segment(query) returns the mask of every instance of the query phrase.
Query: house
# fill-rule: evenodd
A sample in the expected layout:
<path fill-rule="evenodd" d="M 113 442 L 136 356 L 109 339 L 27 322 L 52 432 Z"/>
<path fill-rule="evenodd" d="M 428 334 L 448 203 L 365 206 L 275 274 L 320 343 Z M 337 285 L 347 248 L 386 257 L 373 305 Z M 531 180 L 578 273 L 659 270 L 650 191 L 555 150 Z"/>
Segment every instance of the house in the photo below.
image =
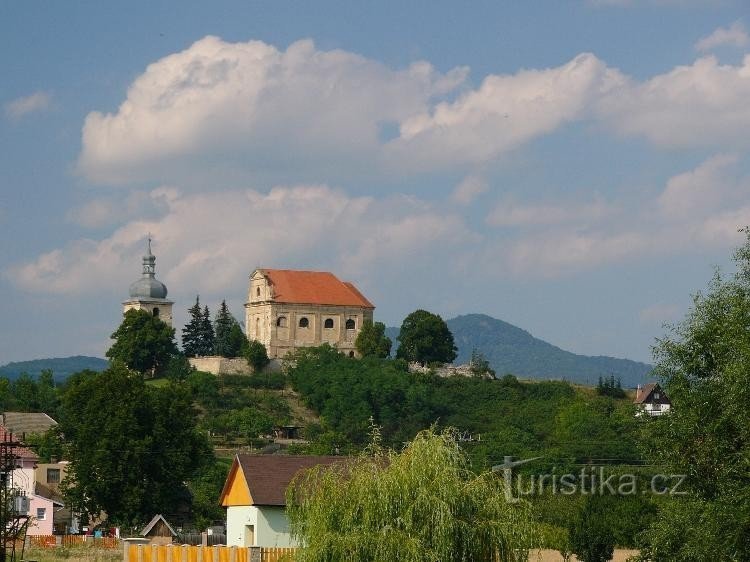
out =
<path fill-rule="evenodd" d="M 157 514 L 152 519 L 144 528 L 141 532 L 141 536 L 148 538 L 151 545 L 165 545 L 172 544 L 174 539 L 177 537 L 177 533 L 161 514 Z"/>
<path fill-rule="evenodd" d="M 270 358 L 280 358 L 300 347 L 316 346 L 327 343 L 353 358 L 356 354 L 355 340 L 364 322 L 373 320 L 374 305 L 351 283 L 342 281 L 330 272 L 304 271 L 269 269 L 256 269 L 250 276 L 246 307 L 245 329 L 248 338 L 259 341 L 265 345 Z"/>
<path fill-rule="evenodd" d="M 651 416 L 656 416 L 661 415 L 666 412 L 671 408 L 671 402 L 663 390 L 658 383 L 649 383 L 642 386 L 638 385 L 634 402 L 640 409 L 639 414 L 645 413 Z"/>
<path fill-rule="evenodd" d="M 237 546 L 244 547 L 253 546 L 276 547 L 297 546 L 290 535 L 288 522 L 285 511 L 286 502 L 285 495 L 287 488 L 295 476 L 302 470 L 321 465 L 328 465 L 343 461 L 342 457 L 326 456 L 256 455 L 246 454 L 238 454 L 234 459 L 220 497 L 220 504 L 227 509 L 226 524 L 227 546 Z"/>
<path fill-rule="evenodd" d="M 55 508 L 53 518 L 53 534 L 77 534 L 79 530 L 79 518 L 77 513 L 71 511 L 69 507 L 64 505 L 62 492 L 60 487 L 61 483 L 65 480 L 70 463 L 66 461 L 51 463 L 38 463 L 35 472 L 35 493 L 57 502 L 59 505 Z"/>
<path fill-rule="evenodd" d="M 27 535 L 53 535 L 53 525 L 55 509 L 63 507 L 63 503 L 58 500 L 46 497 L 37 491 L 35 473 L 37 469 L 38 456 L 33 452 L 25 447 L 15 447 L 14 451 L 16 456 L 15 465 L 12 476 L 13 487 L 17 489 L 19 493 L 29 498 L 29 515 L 31 520 L 27 530 Z"/>

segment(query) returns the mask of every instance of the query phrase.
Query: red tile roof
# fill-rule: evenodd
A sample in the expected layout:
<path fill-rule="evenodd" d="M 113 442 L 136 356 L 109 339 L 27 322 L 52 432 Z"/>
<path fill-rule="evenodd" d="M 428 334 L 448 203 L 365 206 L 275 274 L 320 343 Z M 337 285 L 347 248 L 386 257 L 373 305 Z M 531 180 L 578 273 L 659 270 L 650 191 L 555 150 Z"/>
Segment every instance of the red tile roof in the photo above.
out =
<path fill-rule="evenodd" d="M 634 402 L 636 404 L 643 403 L 658 386 L 658 383 L 648 383 L 638 387 L 636 392 L 636 396 Z"/>
<path fill-rule="evenodd" d="M 374 309 L 374 305 L 364 297 L 354 285 L 348 282 L 343 282 L 330 272 L 303 271 L 268 269 L 260 269 L 261 273 L 267 278 L 272 287 L 273 302 L 325 305 L 350 306 Z"/>
<path fill-rule="evenodd" d="M 239 454 L 235 460 L 243 472 L 254 505 L 281 506 L 286 506 L 285 493 L 287 488 L 295 476 L 299 471 L 320 465 L 329 465 L 344 461 L 347 457 L 325 456 L 264 455 Z"/>

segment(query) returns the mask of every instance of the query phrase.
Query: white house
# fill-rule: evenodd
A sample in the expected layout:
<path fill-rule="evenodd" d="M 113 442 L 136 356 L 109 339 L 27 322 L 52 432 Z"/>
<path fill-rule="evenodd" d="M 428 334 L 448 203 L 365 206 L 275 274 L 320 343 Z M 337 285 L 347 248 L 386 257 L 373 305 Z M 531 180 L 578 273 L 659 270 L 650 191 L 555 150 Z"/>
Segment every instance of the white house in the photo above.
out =
<path fill-rule="evenodd" d="M 634 402 L 640 409 L 640 413 L 644 413 L 653 416 L 658 416 L 668 411 L 671 407 L 671 402 L 658 383 L 648 383 L 642 387 L 638 385 Z"/>
<path fill-rule="evenodd" d="M 285 491 L 297 473 L 304 469 L 319 465 L 327 465 L 342 461 L 342 457 L 275 455 L 258 455 L 242 454 L 236 455 L 221 494 L 220 504 L 227 509 L 226 524 L 227 546 L 247 547 L 251 546 L 278 547 L 297 546 L 290 535 L 288 522 L 285 511 Z"/>

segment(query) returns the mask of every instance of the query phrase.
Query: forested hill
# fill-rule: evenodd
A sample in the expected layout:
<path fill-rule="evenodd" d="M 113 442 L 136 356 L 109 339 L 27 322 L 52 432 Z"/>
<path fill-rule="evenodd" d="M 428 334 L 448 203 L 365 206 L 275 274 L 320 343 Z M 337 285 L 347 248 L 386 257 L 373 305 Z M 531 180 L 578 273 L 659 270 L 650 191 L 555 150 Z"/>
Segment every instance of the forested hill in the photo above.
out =
<path fill-rule="evenodd" d="M 81 356 L 71 356 L 73 357 L 40 359 L 18 362 L 12 362 L 0 367 L 0 376 L 14 380 L 24 372 L 32 376 L 38 376 L 42 371 L 47 369 L 52 371 L 56 380 L 63 380 L 73 373 L 88 369 L 94 371 L 104 371 L 109 365 L 108 361 L 97 357 Z"/>
<path fill-rule="evenodd" d="M 484 355 L 499 377 L 509 372 L 519 377 L 541 379 L 562 379 L 595 386 L 599 376 L 619 376 L 624 387 L 633 387 L 646 381 L 652 367 L 645 363 L 605 356 L 588 356 L 571 353 L 535 337 L 521 328 L 483 314 L 467 314 L 446 321 L 459 351 L 455 364 L 470 362 L 472 350 L 476 349 Z M 387 333 L 394 341 L 394 352 L 397 345 L 398 328 L 389 328 Z"/>

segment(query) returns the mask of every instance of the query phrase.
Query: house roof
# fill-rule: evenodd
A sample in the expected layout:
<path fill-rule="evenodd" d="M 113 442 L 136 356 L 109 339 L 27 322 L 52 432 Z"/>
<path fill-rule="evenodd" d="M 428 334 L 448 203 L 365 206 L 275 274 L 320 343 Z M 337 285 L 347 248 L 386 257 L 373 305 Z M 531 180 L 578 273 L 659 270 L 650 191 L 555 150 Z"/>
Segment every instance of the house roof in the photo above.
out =
<path fill-rule="evenodd" d="M 141 532 L 141 536 L 147 536 L 148 534 L 160 520 L 166 525 L 170 532 L 173 536 L 177 536 L 176 532 L 161 514 L 156 514 L 152 519 L 144 528 Z"/>
<path fill-rule="evenodd" d="M 659 383 L 649 383 L 638 387 L 636 391 L 636 396 L 634 402 L 636 404 L 641 404 L 647 401 L 650 395 L 656 390 L 660 388 Z"/>
<path fill-rule="evenodd" d="M 17 459 L 22 459 L 34 461 L 37 461 L 39 458 L 34 451 L 22 445 L 16 444 L 13 449 Z M 14 442 L 19 443 L 17 435 L 10 431 L 10 429 L 0 424 L 0 442 Z"/>
<path fill-rule="evenodd" d="M 260 271 L 268 280 L 272 287 L 272 301 L 282 303 L 329 305 L 348 306 L 368 308 L 375 308 L 352 283 L 343 282 L 330 272 L 304 271 L 269 269 L 260 269 Z"/>
<path fill-rule="evenodd" d="M 296 474 L 302 470 L 321 465 L 329 465 L 342 462 L 346 457 L 328 456 L 261 455 L 239 454 L 235 459 L 221 495 L 222 505 L 225 497 L 229 492 L 230 483 L 237 481 L 233 477 L 235 471 L 240 470 L 244 477 L 249 493 L 251 505 L 270 506 L 286 506 L 285 496 L 286 490 Z"/>
<path fill-rule="evenodd" d="M 6 412 L 2 414 L 2 424 L 10 431 L 20 437 L 24 435 L 44 433 L 58 424 L 55 420 L 45 413 L 37 412 Z"/>

